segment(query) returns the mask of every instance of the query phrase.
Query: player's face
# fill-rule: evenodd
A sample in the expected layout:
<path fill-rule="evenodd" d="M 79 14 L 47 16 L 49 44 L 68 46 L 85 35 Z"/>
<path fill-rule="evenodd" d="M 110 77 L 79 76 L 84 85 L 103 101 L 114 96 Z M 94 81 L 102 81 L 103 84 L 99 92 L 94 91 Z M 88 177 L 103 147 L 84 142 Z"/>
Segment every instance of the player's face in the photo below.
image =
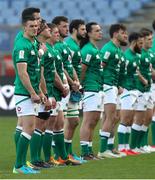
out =
<path fill-rule="evenodd" d="M 69 23 L 67 22 L 61 21 L 59 25 L 58 26 L 59 31 L 60 35 L 60 36 L 64 38 L 68 36 L 69 28 Z"/>
<path fill-rule="evenodd" d="M 152 46 L 153 35 L 152 34 L 150 35 L 145 37 L 144 40 L 144 47 L 147 49 L 151 48 Z"/>
<path fill-rule="evenodd" d="M 41 22 L 41 18 L 40 13 L 36 13 L 38 12 L 34 13 L 33 12 L 33 16 L 38 23 L 38 26 L 40 26 Z"/>
<path fill-rule="evenodd" d="M 55 42 L 59 41 L 60 37 L 59 31 L 57 27 L 55 27 L 51 32 L 51 38 L 54 43 L 57 43 Z"/>
<path fill-rule="evenodd" d="M 24 27 L 24 30 L 27 35 L 27 36 L 32 37 L 36 36 L 37 34 L 38 28 L 38 24 L 36 20 L 32 21 L 33 20 L 28 20 L 30 21 L 27 21 Z"/>
<path fill-rule="evenodd" d="M 116 37 L 118 41 L 119 41 L 121 46 L 126 46 L 128 41 L 128 38 L 127 31 L 125 31 L 121 29 L 118 31 L 118 32 Z"/>
<path fill-rule="evenodd" d="M 103 36 L 103 34 L 100 26 L 98 25 L 92 25 L 92 30 L 89 34 L 88 32 L 89 37 L 96 41 L 98 41 L 102 40 Z"/>
<path fill-rule="evenodd" d="M 47 39 L 51 37 L 51 35 L 50 28 L 46 25 L 45 24 L 45 28 L 40 34 L 46 38 Z"/>
<path fill-rule="evenodd" d="M 80 25 L 77 31 L 77 38 L 80 40 L 86 37 L 86 26 L 84 25 Z"/>
<path fill-rule="evenodd" d="M 139 39 L 135 42 L 134 51 L 137 53 L 141 53 L 142 47 L 143 47 L 144 39 L 145 38 L 140 37 L 142 38 L 137 38 Z"/>

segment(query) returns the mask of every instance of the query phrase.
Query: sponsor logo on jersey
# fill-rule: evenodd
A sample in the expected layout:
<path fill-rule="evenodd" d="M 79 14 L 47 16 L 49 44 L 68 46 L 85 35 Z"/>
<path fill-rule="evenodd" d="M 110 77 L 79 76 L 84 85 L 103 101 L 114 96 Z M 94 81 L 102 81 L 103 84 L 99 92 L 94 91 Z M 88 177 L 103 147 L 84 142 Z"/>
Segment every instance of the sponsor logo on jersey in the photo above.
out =
<path fill-rule="evenodd" d="M 90 62 L 90 60 L 92 56 L 89 54 L 87 54 L 85 61 L 88 62 Z"/>
<path fill-rule="evenodd" d="M 31 55 L 35 55 L 35 51 L 33 50 L 31 50 Z"/>
<path fill-rule="evenodd" d="M 104 55 L 104 59 L 108 59 L 110 55 L 110 52 L 106 51 Z"/>

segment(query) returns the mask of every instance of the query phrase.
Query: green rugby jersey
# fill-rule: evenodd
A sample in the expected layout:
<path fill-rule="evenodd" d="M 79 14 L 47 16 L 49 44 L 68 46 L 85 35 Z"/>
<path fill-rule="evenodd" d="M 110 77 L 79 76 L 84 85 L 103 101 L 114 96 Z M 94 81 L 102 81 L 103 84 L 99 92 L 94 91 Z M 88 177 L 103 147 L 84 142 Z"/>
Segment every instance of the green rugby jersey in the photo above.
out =
<path fill-rule="evenodd" d="M 63 66 L 62 57 L 59 52 L 60 51 L 56 50 L 53 46 L 52 49 L 53 47 L 53 54 L 55 58 L 55 65 L 57 72 L 59 76 L 63 83 L 63 78 L 64 70 Z M 62 97 L 62 93 L 55 85 L 54 88 L 54 96 L 57 101 L 61 101 Z"/>
<path fill-rule="evenodd" d="M 149 49 L 149 53 L 151 57 L 151 61 L 152 67 L 155 71 L 155 51 L 154 51 L 151 49 Z M 153 83 L 155 83 L 155 80 L 153 80 Z"/>
<path fill-rule="evenodd" d="M 122 59 L 122 52 L 120 48 L 115 45 L 112 41 L 110 41 L 104 45 L 101 50 L 101 51 L 103 58 L 103 62 L 107 63 L 106 64 L 104 68 L 103 74 L 104 76 L 104 84 L 111 85 L 118 86 L 119 83 L 118 83 L 120 71 L 122 61 L 121 57 Z"/>
<path fill-rule="evenodd" d="M 55 57 L 53 55 L 53 51 L 51 49 L 50 44 L 46 43 L 47 50 L 43 56 L 42 57 L 41 65 L 45 66 L 44 67 L 44 76 L 46 83 L 47 90 L 48 94 L 49 97 L 53 97 L 54 93 L 53 92 L 54 83 L 55 73 Z"/>
<path fill-rule="evenodd" d="M 137 81 L 139 82 L 138 85 L 138 89 L 142 92 L 148 92 L 150 89 L 152 81 L 151 76 L 151 57 L 149 51 L 149 50 L 142 49 L 141 57 L 139 67 L 139 69 L 144 78 L 148 81 L 148 86 L 144 86 L 144 85 L 141 81 Z"/>
<path fill-rule="evenodd" d="M 15 44 L 19 39 L 23 37 L 24 31 L 22 30 L 18 32 L 14 40 L 14 46 Z"/>
<path fill-rule="evenodd" d="M 24 37 L 22 37 L 15 43 L 13 51 L 13 61 L 16 74 L 15 83 L 15 94 L 20 95 L 30 95 L 29 93 L 22 83 L 18 74 L 17 67 L 17 63 L 19 63 L 23 62 L 27 63 L 27 72 L 29 76 L 31 84 L 37 94 L 39 92 L 40 74 L 40 60 L 38 54 L 38 44 L 36 41 L 36 40 L 32 43 L 30 40 Z"/>
<path fill-rule="evenodd" d="M 71 78 L 72 80 L 73 78 L 73 67 L 72 62 L 71 53 L 68 46 L 65 42 L 60 41 L 58 42 L 54 45 L 55 49 L 59 51 L 59 52 L 62 57 L 63 64 L 64 68 L 67 72 L 68 74 Z"/>
<path fill-rule="evenodd" d="M 82 60 L 80 48 L 77 42 L 71 37 L 66 41 L 66 42 L 69 47 L 70 51 L 71 51 L 72 59 L 72 64 L 77 74 L 79 79 L 80 79 L 81 70 L 81 66 Z"/>
<path fill-rule="evenodd" d="M 132 90 L 137 89 L 137 80 L 138 76 L 137 71 L 139 69 L 138 65 L 139 66 L 140 57 L 134 52 L 129 48 L 125 51 L 125 72 L 122 83 L 122 87 L 123 87 L 128 90 Z"/>
<path fill-rule="evenodd" d="M 102 90 L 103 83 L 103 79 L 102 77 L 103 73 L 102 58 L 101 54 L 97 47 L 96 47 L 90 42 L 89 42 L 82 48 L 81 52 L 82 56 L 82 63 L 86 65 L 87 67 L 87 68 L 84 80 L 81 83 L 85 91 L 92 91 L 97 92 L 101 90 Z"/>

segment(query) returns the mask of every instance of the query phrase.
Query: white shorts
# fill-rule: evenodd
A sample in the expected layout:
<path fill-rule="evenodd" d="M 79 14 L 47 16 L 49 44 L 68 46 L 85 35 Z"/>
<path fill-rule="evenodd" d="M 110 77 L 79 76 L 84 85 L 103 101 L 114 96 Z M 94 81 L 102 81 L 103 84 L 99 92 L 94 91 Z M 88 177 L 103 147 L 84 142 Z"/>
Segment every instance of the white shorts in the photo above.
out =
<path fill-rule="evenodd" d="M 155 106 L 155 84 L 154 82 L 151 86 L 151 94 L 154 106 Z"/>
<path fill-rule="evenodd" d="M 56 105 L 56 108 L 55 109 L 51 109 L 50 112 L 50 116 L 57 116 L 59 112 L 59 111 L 63 111 L 62 104 L 59 100 Z"/>
<path fill-rule="evenodd" d="M 32 115 L 37 116 L 38 114 L 38 112 L 40 105 L 41 104 L 33 103 L 30 97 L 26 96 L 18 95 L 14 95 L 15 103 L 17 117 L 24 116 Z"/>
<path fill-rule="evenodd" d="M 154 107 L 152 97 L 151 95 L 151 92 L 144 92 L 146 93 L 139 92 L 139 95 L 137 101 L 136 110 L 139 111 L 146 111 L 148 109 L 153 109 L 153 105 Z"/>
<path fill-rule="evenodd" d="M 139 93 L 138 90 L 132 90 L 128 91 L 127 89 L 124 89 L 123 92 L 120 97 L 122 98 L 120 98 L 121 104 L 121 109 L 124 110 L 135 110 L 137 105 L 137 103 L 136 105 Z"/>
<path fill-rule="evenodd" d="M 104 104 L 109 104 L 109 103 L 113 104 L 117 104 L 118 89 L 116 86 L 112 86 L 104 84 L 103 86 L 104 90 Z"/>
<path fill-rule="evenodd" d="M 84 96 L 82 101 L 83 103 L 82 102 L 83 108 L 83 112 L 92 111 L 103 111 L 103 104 L 104 94 L 101 90 L 100 92 L 84 92 Z"/>
<path fill-rule="evenodd" d="M 70 96 L 70 92 L 65 98 L 62 98 L 61 102 L 63 110 L 66 111 L 68 109 L 68 105 Z"/>

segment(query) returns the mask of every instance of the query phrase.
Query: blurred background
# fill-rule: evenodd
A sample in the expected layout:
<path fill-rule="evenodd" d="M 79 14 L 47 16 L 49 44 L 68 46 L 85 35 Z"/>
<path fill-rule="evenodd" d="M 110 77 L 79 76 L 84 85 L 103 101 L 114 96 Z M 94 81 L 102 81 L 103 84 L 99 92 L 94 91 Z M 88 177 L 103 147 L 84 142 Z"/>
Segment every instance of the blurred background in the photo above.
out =
<path fill-rule="evenodd" d="M 155 0 L 0 0 L 0 114 L 2 109 L 4 110 L 4 114 L 6 114 L 6 110 L 10 110 L 14 109 L 14 105 L 12 103 L 14 72 L 11 54 L 13 48 L 13 44 L 14 38 L 21 28 L 20 24 L 21 22 L 21 13 L 25 7 L 37 7 L 41 9 L 41 16 L 49 22 L 56 16 L 61 15 L 67 16 L 70 20 L 75 18 L 79 18 L 83 19 L 87 22 L 91 21 L 95 21 L 101 24 L 103 28 L 104 38 L 102 44 L 109 39 L 108 32 L 109 25 L 113 23 L 120 22 L 125 24 L 129 32 L 138 30 L 142 27 L 152 28 L 152 22 L 155 18 Z"/>

